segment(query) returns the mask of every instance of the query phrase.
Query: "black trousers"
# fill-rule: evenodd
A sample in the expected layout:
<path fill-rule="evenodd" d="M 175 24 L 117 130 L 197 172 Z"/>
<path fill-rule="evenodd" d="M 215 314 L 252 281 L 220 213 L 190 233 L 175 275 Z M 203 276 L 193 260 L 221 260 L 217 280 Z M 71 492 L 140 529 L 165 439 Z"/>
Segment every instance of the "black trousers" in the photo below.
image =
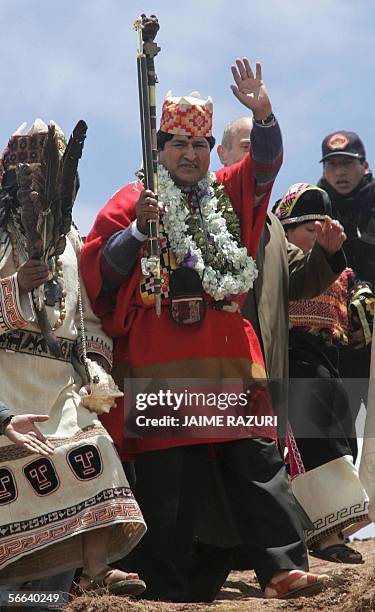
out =
<path fill-rule="evenodd" d="M 135 550 L 118 565 L 123 568 L 138 572 L 147 584 L 146 598 L 178 601 L 212 601 L 224 582 L 240 549 L 245 550 L 250 567 L 254 568 L 262 589 L 279 569 L 308 569 L 307 555 L 297 510 L 289 487 L 283 462 L 274 441 L 262 439 L 245 439 L 211 445 L 205 444 L 146 453 L 137 457 L 135 494 L 149 529 Z M 214 463 L 215 472 L 220 478 L 218 499 L 212 499 L 212 483 L 207 481 L 207 462 Z M 232 532 L 232 538 L 228 537 L 228 530 Z M 223 522 L 224 516 L 228 528 Z"/>
<path fill-rule="evenodd" d="M 315 468 L 345 455 L 352 455 L 354 463 L 357 456 L 357 444 L 355 428 L 355 418 L 350 407 L 347 394 L 341 380 L 333 375 L 325 366 L 291 360 L 290 364 L 289 403 L 288 417 L 306 470 L 311 470 Z"/>

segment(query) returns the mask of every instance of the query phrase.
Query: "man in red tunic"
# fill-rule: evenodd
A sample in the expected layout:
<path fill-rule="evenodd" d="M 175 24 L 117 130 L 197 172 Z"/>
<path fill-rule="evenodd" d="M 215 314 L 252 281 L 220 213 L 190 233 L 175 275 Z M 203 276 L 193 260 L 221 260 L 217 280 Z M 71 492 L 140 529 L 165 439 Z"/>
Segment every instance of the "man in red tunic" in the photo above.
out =
<path fill-rule="evenodd" d="M 94 309 L 107 332 L 116 338 L 114 355 L 117 377 L 147 378 L 156 381 L 170 378 L 255 380 L 266 377 L 260 347 L 252 326 L 240 315 L 240 308 L 257 274 L 254 259 L 265 218 L 272 185 L 282 160 L 281 136 L 261 74 L 261 66 L 257 63 L 255 76 L 246 57 L 232 66 L 234 95 L 254 114 L 250 151 L 240 163 L 210 175 L 208 171 L 212 146 L 212 100 L 203 100 L 195 93 L 183 98 L 165 98 L 158 140 L 159 158 L 159 201 L 137 181 L 117 192 L 99 214 L 82 252 L 82 270 Z M 123 439 L 123 418 L 116 411 L 105 421 L 124 460 L 132 452 L 136 459 L 136 495 L 148 524 L 148 531 L 130 562 L 147 579 L 147 597 L 180 601 L 211 601 L 224 581 L 233 561 L 231 555 L 241 543 L 246 547 L 266 598 L 314 593 L 322 588 L 321 578 L 307 573 L 308 563 L 299 520 L 279 452 L 273 438 L 275 429 L 258 427 L 233 436 L 180 438 L 170 427 L 161 439 L 150 426 L 142 439 Z M 151 219 L 159 222 L 161 253 L 161 315 L 158 319 L 154 306 L 153 280 L 144 273 L 147 250 L 147 223 Z M 270 415 L 266 392 L 260 392 L 247 408 L 255 414 Z M 212 505 L 212 482 L 216 504 L 221 507 L 220 517 Z"/>

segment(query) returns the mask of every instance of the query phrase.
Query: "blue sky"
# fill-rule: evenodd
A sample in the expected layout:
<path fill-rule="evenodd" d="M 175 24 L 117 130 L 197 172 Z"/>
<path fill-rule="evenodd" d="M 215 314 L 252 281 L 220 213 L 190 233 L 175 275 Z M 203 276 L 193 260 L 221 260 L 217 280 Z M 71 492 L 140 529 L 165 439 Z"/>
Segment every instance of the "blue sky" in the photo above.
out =
<path fill-rule="evenodd" d="M 320 147 L 322 138 L 331 131 L 346 129 L 357 131 L 364 140 L 370 165 L 374 165 L 375 143 L 373 56 L 375 45 L 371 29 L 375 15 L 375 6 L 372 0 L 240 0 L 230 3 L 223 0 L 176 2 L 142 0 L 38 0 L 33 2 L 0 0 L 0 16 L 2 27 L 0 46 L 2 59 L 0 71 L 3 90 L 0 124 L 0 147 L 5 146 L 9 135 L 25 120 L 30 124 L 36 116 L 57 121 L 67 134 L 79 118 L 85 118 L 89 128 L 81 169 L 81 190 L 75 206 L 75 219 L 84 234 L 88 231 L 98 211 L 116 189 L 131 180 L 141 161 L 136 74 L 136 37 L 131 25 L 141 12 L 157 14 L 161 25 L 158 40 L 162 50 L 157 59 L 159 109 L 166 92 L 171 89 L 176 96 L 198 89 L 204 97 L 211 95 L 214 101 L 214 133 L 219 140 L 225 123 L 244 112 L 229 88 L 231 82 L 230 65 L 237 56 L 247 55 L 253 62 L 260 60 L 263 66 L 263 75 L 283 131 L 285 150 L 285 161 L 274 188 L 272 203 L 295 181 L 315 182 L 320 176 Z M 216 169 L 219 164 L 216 154 L 212 156 L 211 168 Z"/>
<path fill-rule="evenodd" d="M 166 92 L 171 89 L 176 96 L 198 89 L 204 97 L 211 95 L 214 101 L 214 132 L 219 142 L 225 124 L 244 111 L 231 92 L 230 65 L 237 56 L 247 55 L 252 62 L 262 61 L 263 73 L 284 136 L 285 160 L 273 191 L 272 203 L 295 181 L 315 182 L 320 176 L 320 148 L 323 137 L 330 132 L 342 129 L 357 131 L 364 141 L 370 166 L 375 166 L 375 80 L 373 75 L 375 4 L 372 0 L 237 0 L 230 2 L 222 0 L 159 1 L 93 0 L 0 0 L 0 18 L 2 29 L 0 40 L 2 99 L 2 111 L 0 115 L 0 147 L 4 148 L 10 135 L 24 120 L 31 124 L 35 117 L 56 120 L 68 135 L 79 118 L 84 118 L 90 127 L 80 168 L 81 187 L 75 207 L 75 219 L 84 234 L 89 230 L 97 213 L 114 191 L 134 178 L 134 171 L 140 166 L 141 154 L 136 67 L 136 37 L 131 25 L 140 13 L 157 13 L 161 26 L 157 42 L 163 48 L 157 59 L 159 109 Z M 219 164 L 216 154 L 212 156 L 211 169 L 216 169 Z M 375 535 L 373 526 L 362 535 Z"/>

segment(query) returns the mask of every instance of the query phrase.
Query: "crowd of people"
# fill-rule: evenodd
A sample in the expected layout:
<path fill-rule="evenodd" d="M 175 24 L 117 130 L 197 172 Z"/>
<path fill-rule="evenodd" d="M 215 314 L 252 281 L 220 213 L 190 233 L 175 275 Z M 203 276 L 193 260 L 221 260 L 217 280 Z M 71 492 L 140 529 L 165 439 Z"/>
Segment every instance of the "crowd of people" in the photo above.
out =
<path fill-rule="evenodd" d="M 266 598 L 286 598 L 319 593 L 328 576 L 309 573 L 308 553 L 329 561 L 350 564 L 365 562 L 347 538 L 374 518 L 368 473 L 362 480 L 355 466 L 357 455 L 355 420 L 362 401 L 367 401 L 374 305 L 375 259 L 375 186 L 361 139 L 353 132 L 341 131 L 328 135 L 322 143 L 323 176 L 316 185 L 296 181 L 270 211 L 272 188 L 284 157 L 281 131 L 260 70 L 243 57 L 232 66 L 233 93 L 248 114 L 229 123 L 217 150 L 223 168 L 210 174 L 210 155 L 216 143 L 212 133 L 213 103 L 197 94 L 165 98 L 158 135 L 158 195 L 144 187 L 142 177 L 118 191 L 99 213 L 84 243 L 70 216 L 79 185 L 76 167 L 69 173 L 74 156 L 58 126 L 37 121 L 27 133 L 13 133 L 1 161 L 0 222 L 0 362 L 2 381 L 0 396 L 0 596 L 25 589 L 69 592 L 74 579 L 79 592 L 107 588 L 110 593 L 181 602 L 213 601 L 232 568 L 253 569 Z M 169 392 L 210 381 L 224 389 L 228 379 L 242 385 L 247 397 L 242 413 L 256 418 L 257 427 L 185 431 L 170 425 L 158 432 L 153 424 L 135 432 L 127 382 L 147 380 L 154 399 L 167 382 Z M 148 222 L 155 221 L 159 230 L 161 313 L 155 307 L 156 275 L 149 270 Z M 190 418 L 191 406 L 179 403 L 178 419 Z M 167 415 L 159 394 L 151 415 Z M 348 392 L 342 378 L 357 379 L 353 393 Z"/>

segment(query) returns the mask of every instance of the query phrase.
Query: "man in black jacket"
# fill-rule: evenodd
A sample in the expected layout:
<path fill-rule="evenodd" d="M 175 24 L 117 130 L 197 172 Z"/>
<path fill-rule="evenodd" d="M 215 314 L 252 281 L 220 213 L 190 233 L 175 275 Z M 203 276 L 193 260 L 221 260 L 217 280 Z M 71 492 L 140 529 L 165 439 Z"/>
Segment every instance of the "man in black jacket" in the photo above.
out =
<path fill-rule="evenodd" d="M 369 167 L 363 143 L 356 133 L 342 130 L 330 134 L 323 139 L 322 147 L 323 176 L 317 184 L 327 191 L 331 199 L 333 218 L 338 219 L 343 226 L 347 239 L 343 246 L 349 266 L 353 269 L 359 279 L 367 282 L 375 289 L 375 180 Z M 360 398 L 366 402 L 369 374 L 371 345 L 361 348 L 364 343 L 360 331 L 351 347 L 343 350 L 340 359 L 340 373 L 343 378 L 358 378 L 356 385 L 350 385 L 352 396 L 355 400 L 354 410 L 359 410 Z"/>

